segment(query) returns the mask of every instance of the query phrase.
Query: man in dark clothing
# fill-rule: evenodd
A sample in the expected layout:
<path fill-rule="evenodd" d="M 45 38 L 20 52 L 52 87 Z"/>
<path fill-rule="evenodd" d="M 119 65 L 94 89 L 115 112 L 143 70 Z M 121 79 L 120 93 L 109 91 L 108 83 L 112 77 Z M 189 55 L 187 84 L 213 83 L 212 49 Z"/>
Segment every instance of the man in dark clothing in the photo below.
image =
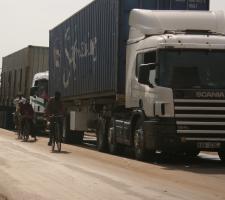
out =
<path fill-rule="evenodd" d="M 33 124 L 34 111 L 33 108 L 29 102 L 29 100 L 26 100 L 25 103 L 21 104 L 20 108 L 21 118 L 22 118 L 21 125 L 22 132 L 23 134 L 25 122 L 28 121 L 30 125 L 30 131 L 31 131 L 30 133 L 32 137 L 36 140 L 36 135 L 33 129 L 34 125 Z"/>
<path fill-rule="evenodd" d="M 55 96 L 50 98 L 50 99 L 47 105 L 45 112 L 49 122 L 50 122 L 50 129 L 49 140 L 48 145 L 51 145 L 52 141 L 53 131 L 52 129 L 53 125 L 53 120 L 52 116 L 55 116 L 60 115 L 64 116 L 64 109 L 63 102 L 61 100 L 61 93 L 59 92 L 55 92 Z M 63 120 L 61 120 L 60 123 L 60 128 L 62 131 Z"/>

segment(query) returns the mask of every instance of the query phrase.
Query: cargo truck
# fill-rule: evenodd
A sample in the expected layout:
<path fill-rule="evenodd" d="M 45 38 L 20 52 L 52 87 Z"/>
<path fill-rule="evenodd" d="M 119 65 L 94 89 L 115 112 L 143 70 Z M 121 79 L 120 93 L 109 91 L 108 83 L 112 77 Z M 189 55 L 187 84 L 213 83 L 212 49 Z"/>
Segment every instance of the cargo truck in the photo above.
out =
<path fill-rule="evenodd" d="M 37 131 L 41 131 L 44 132 L 46 128 L 47 120 L 46 122 L 46 117 L 44 116 L 45 110 L 48 100 L 48 83 L 49 75 L 48 71 L 44 71 L 46 72 L 40 72 L 35 74 L 33 78 L 32 85 L 30 92 L 30 102 L 33 108 L 35 114 L 34 115 L 34 123 Z"/>
<path fill-rule="evenodd" d="M 146 155 L 153 156 L 158 151 L 169 153 L 181 153 L 191 156 L 195 156 L 202 150 L 218 152 L 221 160 L 225 161 L 225 82 L 221 74 L 224 74 L 225 54 L 225 18 L 223 12 L 201 11 L 160 11 L 146 10 L 150 8 L 155 9 L 160 7 L 152 7 L 152 2 L 157 2 L 157 6 L 163 1 L 139 1 L 96 0 L 57 27 L 50 31 L 50 54 L 49 77 L 49 88 L 51 96 L 56 91 L 60 91 L 67 111 L 67 115 L 64 125 L 64 136 L 67 141 L 73 136 L 80 143 L 85 131 L 95 131 L 97 138 L 97 148 L 101 151 L 108 151 L 115 154 L 124 147 L 133 148 L 135 157 L 140 160 L 144 159 Z M 201 2 L 201 7 L 207 1 L 164 1 L 170 2 L 170 6 L 175 2 L 196 3 L 196 9 Z M 206 4 L 203 10 L 208 10 Z M 143 9 L 133 9 L 137 7 Z"/>
<path fill-rule="evenodd" d="M 2 128 L 13 129 L 14 127 L 13 119 L 12 114 L 15 110 L 14 99 L 18 93 L 22 93 L 26 98 L 30 98 L 30 90 L 33 80 L 34 75 L 39 72 L 42 72 L 48 70 L 48 55 L 49 57 L 48 47 L 35 46 L 31 46 L 26 47 L 7 56 L 3 57 L 2 62 L 1 82 L 0 91 L 0 127 Z"/>

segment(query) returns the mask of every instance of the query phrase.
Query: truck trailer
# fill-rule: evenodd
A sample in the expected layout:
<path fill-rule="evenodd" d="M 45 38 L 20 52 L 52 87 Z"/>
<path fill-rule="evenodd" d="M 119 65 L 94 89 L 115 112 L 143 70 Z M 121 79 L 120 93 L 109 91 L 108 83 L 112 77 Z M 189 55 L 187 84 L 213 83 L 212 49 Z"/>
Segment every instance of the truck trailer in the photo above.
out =
<path fill-rule="evenodd" d="M 162 1 L 142 1 L 96 0 L 49 32 L 50 40 L 49 91 L 52 96 L 56 90 L 61 92 L 63 101 L 66 106 L 67 114 L 63 129 L 65 140 L 69 141 L 74 135 L 77 142 L 81 142 L 84 131 L 95 131 L 97 138 L 97 148 L 101 151 L 108 151 L 115 154 L 125 147 L 133 148 L 135 157 L 140 160 L 144 159 L 146 155 L 153 156 L 158 151 L 169 153 L 180 153 L 195 157 L 201 150 L 218 152 L 221 160 L 225 161 L 225 83 L 223 78 L 225 59 L 225 18 L 223 12 L 216 12 L 208 11 L 208 1 L 163 1 L 170 2 L 170 6 L 166 8 L 158 7 Z M 179 3 L 184 2 L 187 10 L 153 10 L 156 9 L 174 9 L 171 5 L 175 2 Z M 190 11 L 189 2 L 194 2 L 198 10 Z"/>
<path fill-rule="evenodd" d="M 39 72 L 42 72 L 48 70 L 48 55 L 49 57 L 48 47 L 30 46 L 26 47 L 7 56 L 3 57 L 2 62 L 1 82 L 0 91 L 0 127 L 9 129 L 13 129 L 14 127 L 12 114 L 15 110 L 15 106 L 13 102 L 18 93 L 22 93 L 24 97 L 29 98 L 30 96 L 30 89 L 32 85 L 34 75 Z"/>

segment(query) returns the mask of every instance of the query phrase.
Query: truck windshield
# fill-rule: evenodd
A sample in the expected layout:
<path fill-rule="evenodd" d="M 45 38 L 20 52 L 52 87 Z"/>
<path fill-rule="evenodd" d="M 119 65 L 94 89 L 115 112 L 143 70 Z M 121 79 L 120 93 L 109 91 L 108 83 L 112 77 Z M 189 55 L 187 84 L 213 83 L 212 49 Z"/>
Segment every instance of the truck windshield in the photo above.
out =
<path fill-rule="evenodd" d="M 39 80 L 35 82 L 35 86 L 39 87 L 38 88 L 37 93 L 36 95 L 40 97 L 44 98 L 48 92 L 48 80 L 44 79 L 40 79 L 42 80 Z"/>
<path fill-rule="evenodd" d="M 175 49 L 177 50 L 163 50 L 159 51 L 159 70 L 157 79 L 157 83 L 162 86 L 166 87 L 170 87 L 176 89 L 190 89 L 194 88 L 199 89 L 197 88 L 214 89 L 225 89 L 225 79 L 224 75 L 225 69 L 225 51 L 193 50 L 181 50 Z"/>

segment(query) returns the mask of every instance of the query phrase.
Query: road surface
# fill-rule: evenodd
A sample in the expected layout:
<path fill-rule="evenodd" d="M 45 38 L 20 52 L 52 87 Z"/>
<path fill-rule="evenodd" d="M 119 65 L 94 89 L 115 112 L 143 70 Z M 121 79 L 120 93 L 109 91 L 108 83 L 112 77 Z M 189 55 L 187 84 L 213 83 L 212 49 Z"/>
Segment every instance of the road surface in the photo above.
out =
<path fill-rule="evenodd" d="M 202 154 L 196 159 L 190 161 L 180 158 L 165 162 L 157 160 L 153 163 L 136 161 L 130 158 L 115 156 L 98 152 L 93 148 L 87 148 L 87 146 L 81 146 L 67 145 L 63 144 L 62 149 L 63 153 L 52 153 L 47 145 L 47 138 L 39 137 L 37 142 L 23 142 L 16 139 L 15 133 L 0 129 L 0 200 L 86 200 L 187 200 L 225 200 L 225 166 L 221 163 L 217 155 Z"/>

